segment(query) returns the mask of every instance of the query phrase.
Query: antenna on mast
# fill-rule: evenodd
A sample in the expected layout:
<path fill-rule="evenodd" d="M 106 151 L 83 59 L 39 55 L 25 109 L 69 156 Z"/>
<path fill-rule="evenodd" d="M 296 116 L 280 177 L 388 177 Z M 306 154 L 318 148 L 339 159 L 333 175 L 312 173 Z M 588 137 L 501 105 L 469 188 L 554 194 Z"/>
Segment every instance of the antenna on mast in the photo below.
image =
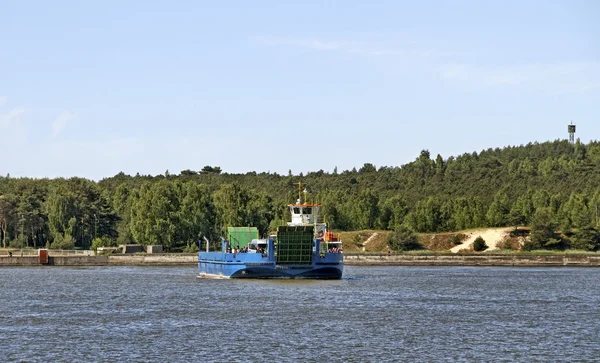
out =
<path fill-rule="evenodd" d="M 298 184 L 298 204 L 302 203 L 301 202 L 302 187 L 302 183 L 300 182 L 294 184 Z"/>

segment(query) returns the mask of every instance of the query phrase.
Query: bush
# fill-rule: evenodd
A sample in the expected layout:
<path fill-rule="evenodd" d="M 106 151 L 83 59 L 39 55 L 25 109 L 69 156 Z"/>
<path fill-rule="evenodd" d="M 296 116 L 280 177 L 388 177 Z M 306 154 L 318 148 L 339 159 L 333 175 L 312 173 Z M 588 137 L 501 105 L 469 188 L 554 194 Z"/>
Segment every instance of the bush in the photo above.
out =
<path fill-rule="evenodd" d="M 389 248 L 394 251 L 403 251 L 420 250 L 424 249 L 423 245 L 418 241 L 418 237 L 413 231 L 408 228 L 404 226 L 399 226 L 396 230 L 389 234 L 387 241 Z"/>
<path fill-rule="evenodd" d="M 95 238 L 92 242 L 91 249 L 95 251 L 99 247 L 106 247 L 113 246 L 115 245 L 114 240 L 113 240 L 106 236 L 102 236 L 104 237 L 99 237 Z"/>
<path fill-rule="evenodd" d="M 360 235 L 357 233 L 353 238 L 353 243 L 358 247 L 362 247 L 363 243 L 363 241 Z"/>
<path fill-rule="evenodd" d="M 488 247 L 484 239 L 480 236 L 478 236 L 475 240 L 473 244 L 473 247 L 474 251 L 479 252 L 483 251 L 488 248 Z"/>
<path fill-rule="evenodd" d="M 197 244 L 195 243 L 188 243 L 186 247 L 183 250 L 184 253 L 197 253 L 199 250 L 199 248 Z"/>
<path fill-rule="evenodd" d="M 571 240 L 571 248 L 583 250 L 588 251 L 593 251 L 597 250 L 600 246 L 600 231 L 592 227 L 582 228 L 582 229 L 575 233 Z"/>
<path fill-rule="evenodd" d="M 526 237 L 529 235 L 530 231 L 531 230 L 524 228 L 522 228 L 520 229 L 511 230 L 510 233 L 510 237 Z"/>
<path fill-rule="evenodd" d="M 130 244 L 134 243 L 134 241 L 129 225 L 123 223 L 121 224 L 120 224 L 117 230 L 118 234 L 116 241 L 115 241 L 117 245 L 126 244 Z M 105 245 L 105 246 L 109 246 L 113 243 Z"/>
<path fill-rule="evenodd" d="M 520 244 L 518 239 L 516 238 L 506 237 L 501 241 L 497 243 L 496 247 L 501 250 L 517 250 L 520 248 Z"/>
<path fill-rule="evenodd" d="M 557 249 L 562 250 L 568 246 L 567 241 L 562 238 L 561 236 L 556 233 L 556 225 L 552 220 L 552 216 L 550 211 L 548 208 L 544 208 L 537 211 L 536 212 L 533 219 L 533 223 L 530 235 L 530 241 L 526 241 L 522 249 L 526 251 L 529 251 L 537 249 Z"/>
<path fill-rule="evenodd" d="M 75 241 L 73 237 L 70 235 L 64 235 L 60 234 L 56 236 L 55 236 L 53 241 L 50 246 L 51 249 L 59 249 L 68 250 L 73 249 L 75 245 Z"/>
<path fill-rule="evenodd" d="M 542 249 L 542 245 L 536 240 L 529 238 L 525 240 L 521 248 L 522 251 L 529 251 L 538 250 Z"/>
<path fill-rule="evenodd" d="M 103 247 L 105 246 L 104 243 L 101 238 L 96 238 L 92 241 L 91 248 L 92 250 L 96 251 L 98 247 Z"/>
<path fill-rule="evenodd" d="M 460 236 L 457 234 L 452 237 L 452 244 L 454 245 L 458 245 L 462 244 L 462 240 Z"/>
<path fill-rule="evenodd" d="M 12 240 L 8 244 L 10 248 L 15 248 L 20 249 L 25 247 L 26 245 L 23 240 L 19 237 Z"/>

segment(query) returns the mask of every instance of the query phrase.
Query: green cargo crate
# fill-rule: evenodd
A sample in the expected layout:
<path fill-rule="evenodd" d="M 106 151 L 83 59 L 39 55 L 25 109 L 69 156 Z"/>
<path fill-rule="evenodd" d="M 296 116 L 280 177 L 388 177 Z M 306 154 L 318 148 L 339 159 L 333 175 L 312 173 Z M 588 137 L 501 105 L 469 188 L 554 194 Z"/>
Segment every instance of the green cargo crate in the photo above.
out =
<path fill-rule="evenodd" d="M 258 239 L 258 231 L 256 227 L 228 227 L 227 230 L 228 239 L 232 248 L 242 248 L 249 244 L 253 239 Z"/>

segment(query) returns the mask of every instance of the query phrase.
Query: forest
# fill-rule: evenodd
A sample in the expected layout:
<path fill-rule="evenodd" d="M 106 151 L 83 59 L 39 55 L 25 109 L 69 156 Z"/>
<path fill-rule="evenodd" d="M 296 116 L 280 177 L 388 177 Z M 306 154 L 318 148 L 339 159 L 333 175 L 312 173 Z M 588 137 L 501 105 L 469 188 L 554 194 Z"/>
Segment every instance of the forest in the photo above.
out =
<path fill-rule="evenodd" d="M 572 248 L 597 250 L 600 245 L 600 142 L 592 141 L 587 144 L 556 139 L 556 141 L 490 149 L 450 157 L 434 156 L 424 149 L 413 161 L 401 166 L 376 166 L 367 162 L 358 169 L 323 171 L 283 175 L 254 171 L 243 174 L 230 174 L 215 166 L 205 166 L 198 170 L 184 170 L 175 175 L 167 171 L 160 176 L 120 174 L 96 182 L 81 178 L 40 179 L 0 177 L 0 246 L 7 247 L 91 248 L 129 243 L 161 245 L 168 251 L 194 250 L 198 240 L 205 236 L 215 242 L 219 241 L 227 226 L 257 226 L 261 234 L 266 235 L 288 219 L 286 204 L 296 201 L 298 181 L 307 188 L 309 201 L 323 203 L 322 216 L 331 229 L 341 231 L 371 229 L 394 230 L 401 228 L 417 232 L 443 232 L 483 227 L 532 226 L 531 249 L 543 248 L 556 249 Z"/>

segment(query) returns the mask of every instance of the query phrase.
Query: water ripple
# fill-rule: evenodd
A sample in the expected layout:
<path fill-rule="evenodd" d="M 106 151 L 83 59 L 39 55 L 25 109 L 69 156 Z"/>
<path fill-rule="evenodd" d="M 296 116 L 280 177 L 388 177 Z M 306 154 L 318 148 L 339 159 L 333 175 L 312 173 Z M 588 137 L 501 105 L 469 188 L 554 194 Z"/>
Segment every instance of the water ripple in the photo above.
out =
<path fill-rule="evenodd" d="M 338 281 L 282 280 L 197 280 L 194 268 L 130 267 L 75 268 L 13 268 L 1 270 L 0 303 L 3 312 L 0 321 L 0 356 L 7 362 L 88 361 L 114 362 L 119 361 L 200 361 L 204 362 L 289 361 L 379 362 L 384 361 L 494 361 L 595 360 L 600 354 L 600 269 L 459 267 L 347 267 L 344 279 Z"/>

